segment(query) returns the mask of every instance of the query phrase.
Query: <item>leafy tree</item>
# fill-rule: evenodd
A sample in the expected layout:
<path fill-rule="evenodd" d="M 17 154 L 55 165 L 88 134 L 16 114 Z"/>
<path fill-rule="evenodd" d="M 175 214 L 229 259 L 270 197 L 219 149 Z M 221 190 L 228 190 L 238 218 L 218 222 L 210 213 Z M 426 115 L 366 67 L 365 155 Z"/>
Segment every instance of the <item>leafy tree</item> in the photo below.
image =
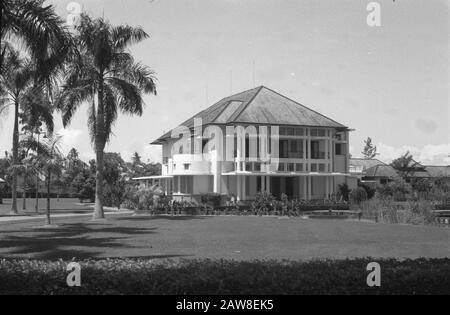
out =
<path fill-rule="evenodd" d="M 361 152 L 364 158 L 369 159 L 370 159 L 374 158 L 377 154 L 377 147 L 373 145 L 372 140 L 369 136 L 365 141 L 364 139 L 364 144 L 365 144 L 362 152 Z"/>
<path fill-rule="evenodd" d="M 132 164 L 135 165 L 140 165 L 142 163 L 141 160 L 141 156 L 136 152 L 135 152 L 132 157 Z"/>
<path fill-rule="evenodd" d="M 66 188 L 66 192 L 69 192 L 71 194 L 78 194 L 80 187 L 73 184 L 75 180 L 81 173 L 81 177 L 84 178 L 84 174 L 88 167 L 79 157 L 78 151 L 74 148 L 72 148 L 67 155 L 65 159 L 65 167 L 63 171 L 62 178 L 62 183 Z"/>
<path fill-rule="evenodd" d="M 142 93 L 156 93 L 153 73 L 150 69 L 135 61 L 127 49 L 131 44 L 139 42 L 149 36 L 142 29 L 129 26 L 113 26 L 103 18 L 93 19 L 82 13 L 79 26 L 77 26 L 78 35 L 75 40 L 78 44 L 79 54 L 66 69 L 66 77 L 61 99 L 58 107 L 62 110 L 64 127 L 68 125 L 78 107 L 85 102 L 90 104 L 89 108 L 88 123 L 91 139 L 94 145 L 96 154 L 96 196 L 94 214 L 94 218 L 104 218 L 103 205 L 104 148 L 111 135 L 113 124 L 116 120 L 119 109 L 122 113 L 141 115 L 143 111 Z"/>

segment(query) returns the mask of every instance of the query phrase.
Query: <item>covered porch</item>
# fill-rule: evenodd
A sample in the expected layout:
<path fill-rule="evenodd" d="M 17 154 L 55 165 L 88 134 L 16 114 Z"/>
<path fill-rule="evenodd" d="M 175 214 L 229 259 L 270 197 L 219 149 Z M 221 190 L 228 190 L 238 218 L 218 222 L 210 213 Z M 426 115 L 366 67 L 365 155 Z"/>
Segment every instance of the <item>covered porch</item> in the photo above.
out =
<path fill-rule="evenodd" d="M 249 200 L 253 200 L 256 194 L 261 191 L 268 192 L 279 199 L 283 193 L 287 195 L 289 199 L 301 199 L 308 200 L 329 199 L 338 190 L 338 186 L 347 182 L 348 175 L 339 173 L 329 173 L 323 174 L 319 173 L 297 174 L 282 174 L 278 173 L 268 174 L 259 174 L 251 173 L 243 174 L 236 173 L 230 174 L 224 176 L 226 183 L 227 191 L 223 193 L 234 194 L 238 200 L 242 201 Z"/>
<path fill-rule="evenodd" d="M 156 176 L 152 176 L 136 177 L 131 179 L 135 181 L 136 181 L 141 185 L 148 187 L 152 186 L 157 185 L 163 188 L 165 195 L 171 195 L 172 193 L 172 186 L 173 176 L 169 175 L 158 175 Z"/>

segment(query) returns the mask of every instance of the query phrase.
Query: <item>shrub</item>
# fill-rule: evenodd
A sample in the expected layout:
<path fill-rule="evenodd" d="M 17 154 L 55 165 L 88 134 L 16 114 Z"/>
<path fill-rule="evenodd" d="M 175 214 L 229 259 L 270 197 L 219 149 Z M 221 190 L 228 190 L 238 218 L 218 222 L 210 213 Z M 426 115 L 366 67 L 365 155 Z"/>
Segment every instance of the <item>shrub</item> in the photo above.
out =
<path fill-rule="evenodd" d="M 257 295 L 314 294 L 450 294 L 450 278 L 445 276 L 450 274 L 450 258 L 410 260 L 369 258 L 338 260 L 283 261 L 187 260 L 175 261 L 171 260 L 157 261 L 153 259 L 105 259 L 80 261 L 82 278 L 81 287 L 68 287 L 66 282 L 68 262 L 60 260 L 54 262 L 37 260 L 0 260 L 0 294 L 35 294 L 44 295 L 67 294 L 129 294 L 184 295 L 188 294 L 205 295 L 220 295 L 243 294 Z M 382 267 L 382 287 L 370 287 L 366 285 L 367 263 L 377 261 Z"/>
<path fill-rule="evenodd" d="M 138 210 L 152 210 L 153 208 L 158 206 L 158 201 L 160 197 L 164 194 L 160 186 L 154 185 L 155 186 L 147 187 L 139 187 L 138 191 L 136 192 L 136 196 L 138 199 Z"/>
<path fill-rule="evenodd" d="M 384 198 L 377 194 L 374 198 L 363 202 L 359 205 L 359 208 L 362 212 L 363 217 L 368 217 L 372 218 L 375 217 L 377 221 L 386 223 L 417 224 L 429 224 L 435 222 L 435 216 L 433 213 L 434 206 L 431 202 L 424 200 L 411 201 L 399 203 L 394 201 L 392 197 Z"/>
<path fill-rule="evenodd" d="M 349 196 L 350 190 L 347 184 L 345 183 L 338 186 L 338 196 L 343 198 L 345 201 L 349 201 Z"/>
<path fill-rule="evenodd" d="M 376 188 L 370 186 L 370 185 L 363 183 L 359 183 L 359 187 L 363 188 L 366 191 L 367 195 L 367 199 L 371 199 L 375 194 L 376 190 Z"/>
<path fill-rule="evenodd" d="M 221 205 L 222 197 L 223 196 L 219 193 L 204 193 L 200 195 L 200 197 L 201 203 L 205 205 L 209 205 L 213 207 L 217 207 Z"/>
<path fill-rule="evenodd" d="M 359 205 L 364 201 L 367 200 L 367 193 L 365 189 L 361 187 L 357 187 L 350 192 L 349 197 L 351 203 Z"/>
<path fill-rule="evenodd" d="M 269 193 L 265 191 L 256 194 L 255 199 L 252 203 L 251 206 L 251 210 L 254 214 L 261 215 L 265 215 L 269 214 L 274 210 L 273 206 L 275 199 L 275 197 Z"/>

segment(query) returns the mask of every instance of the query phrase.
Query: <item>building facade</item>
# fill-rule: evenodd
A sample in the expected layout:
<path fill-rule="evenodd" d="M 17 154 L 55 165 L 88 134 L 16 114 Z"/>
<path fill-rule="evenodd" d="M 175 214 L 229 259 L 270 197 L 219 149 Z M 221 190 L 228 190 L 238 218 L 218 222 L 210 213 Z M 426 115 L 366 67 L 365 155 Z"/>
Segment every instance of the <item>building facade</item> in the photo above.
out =
<path fill-rule="evenodd" d="M 234 198 L 239 201 L 251 201 L 259 191 L 267 191 L 279 198 L 284 192 L 290 199 L 328 199 L 338 190 L 338 185 L 346 183 L 350 186 L 356 186 L 356 178 L 349 174 L 349 128 L 290 99 L 268 88 L 261 86 L 225 98 L 181 124 L 184 128 L 179 127 L 163 135 L 151 144 L 162 145 L 162 172 L 161 176 L 141 177 L 136 180 L 150 184 L 158 184 L 163 187 L 166 193 L 176 199 L 197 199 L 200 195 L 211 192 Z M 196 127 L 197 121 L 201 121 L 201 128 Z M 211 145 L 213 137 L 215 142 Z M 183 143 L 180 136 L 184 137 Z"/>

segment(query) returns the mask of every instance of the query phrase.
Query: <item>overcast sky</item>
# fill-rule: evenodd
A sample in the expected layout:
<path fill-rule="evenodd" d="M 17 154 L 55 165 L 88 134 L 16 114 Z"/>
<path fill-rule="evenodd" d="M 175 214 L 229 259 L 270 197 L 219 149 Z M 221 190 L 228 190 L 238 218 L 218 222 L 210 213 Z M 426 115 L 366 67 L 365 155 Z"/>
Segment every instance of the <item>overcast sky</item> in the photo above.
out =
<path fill-rule="evenodd" d="M 78 0 L 84 10 L 96 17 L 103 15 L 114 24 L 128 24 L 143 27 L 150 35 L 149 39 L 133 47 L 134 56 L 157 72 L 158 96 L 145 96 L 146 109 L 142 118 L 121 116 L 114 127 L 114 136 L 105 150 L 119 152 L 127 160 L 135 150 L 147 160 L 157 161 L 160 157 L 160 148 L 148 144 L 166 131 L 225 96 L 263 84 L 354 129 L 351 135 L 351 155 L 360 156 L 364 138 L 370 135 L 378 146 L 381 159 L 389 162 L 409 149 L 418 160 L 426 164 L 450 164 L 450 102 L 449 92 L 450 82 L 449 61 L 450 51 L 449 2 L 445 0 L 390 0 L 378 1 L 381 6 L 381 27 L 369 27 L 366 22 L 368 1 L 297 0 Z M 70 126 L 64 131 L 57 115 L 57 130 L 64 135 L 64 149 L 77 148 L 84 160 L 94 157 L 86 125 L 86 107 L 79 110 Z M 0 122 L 0 151 L 10 150 L 12 141 L 12 115 Z M 58 13 L 64 16 L 68 14 L 66 0 L 54 0 Z"/>

